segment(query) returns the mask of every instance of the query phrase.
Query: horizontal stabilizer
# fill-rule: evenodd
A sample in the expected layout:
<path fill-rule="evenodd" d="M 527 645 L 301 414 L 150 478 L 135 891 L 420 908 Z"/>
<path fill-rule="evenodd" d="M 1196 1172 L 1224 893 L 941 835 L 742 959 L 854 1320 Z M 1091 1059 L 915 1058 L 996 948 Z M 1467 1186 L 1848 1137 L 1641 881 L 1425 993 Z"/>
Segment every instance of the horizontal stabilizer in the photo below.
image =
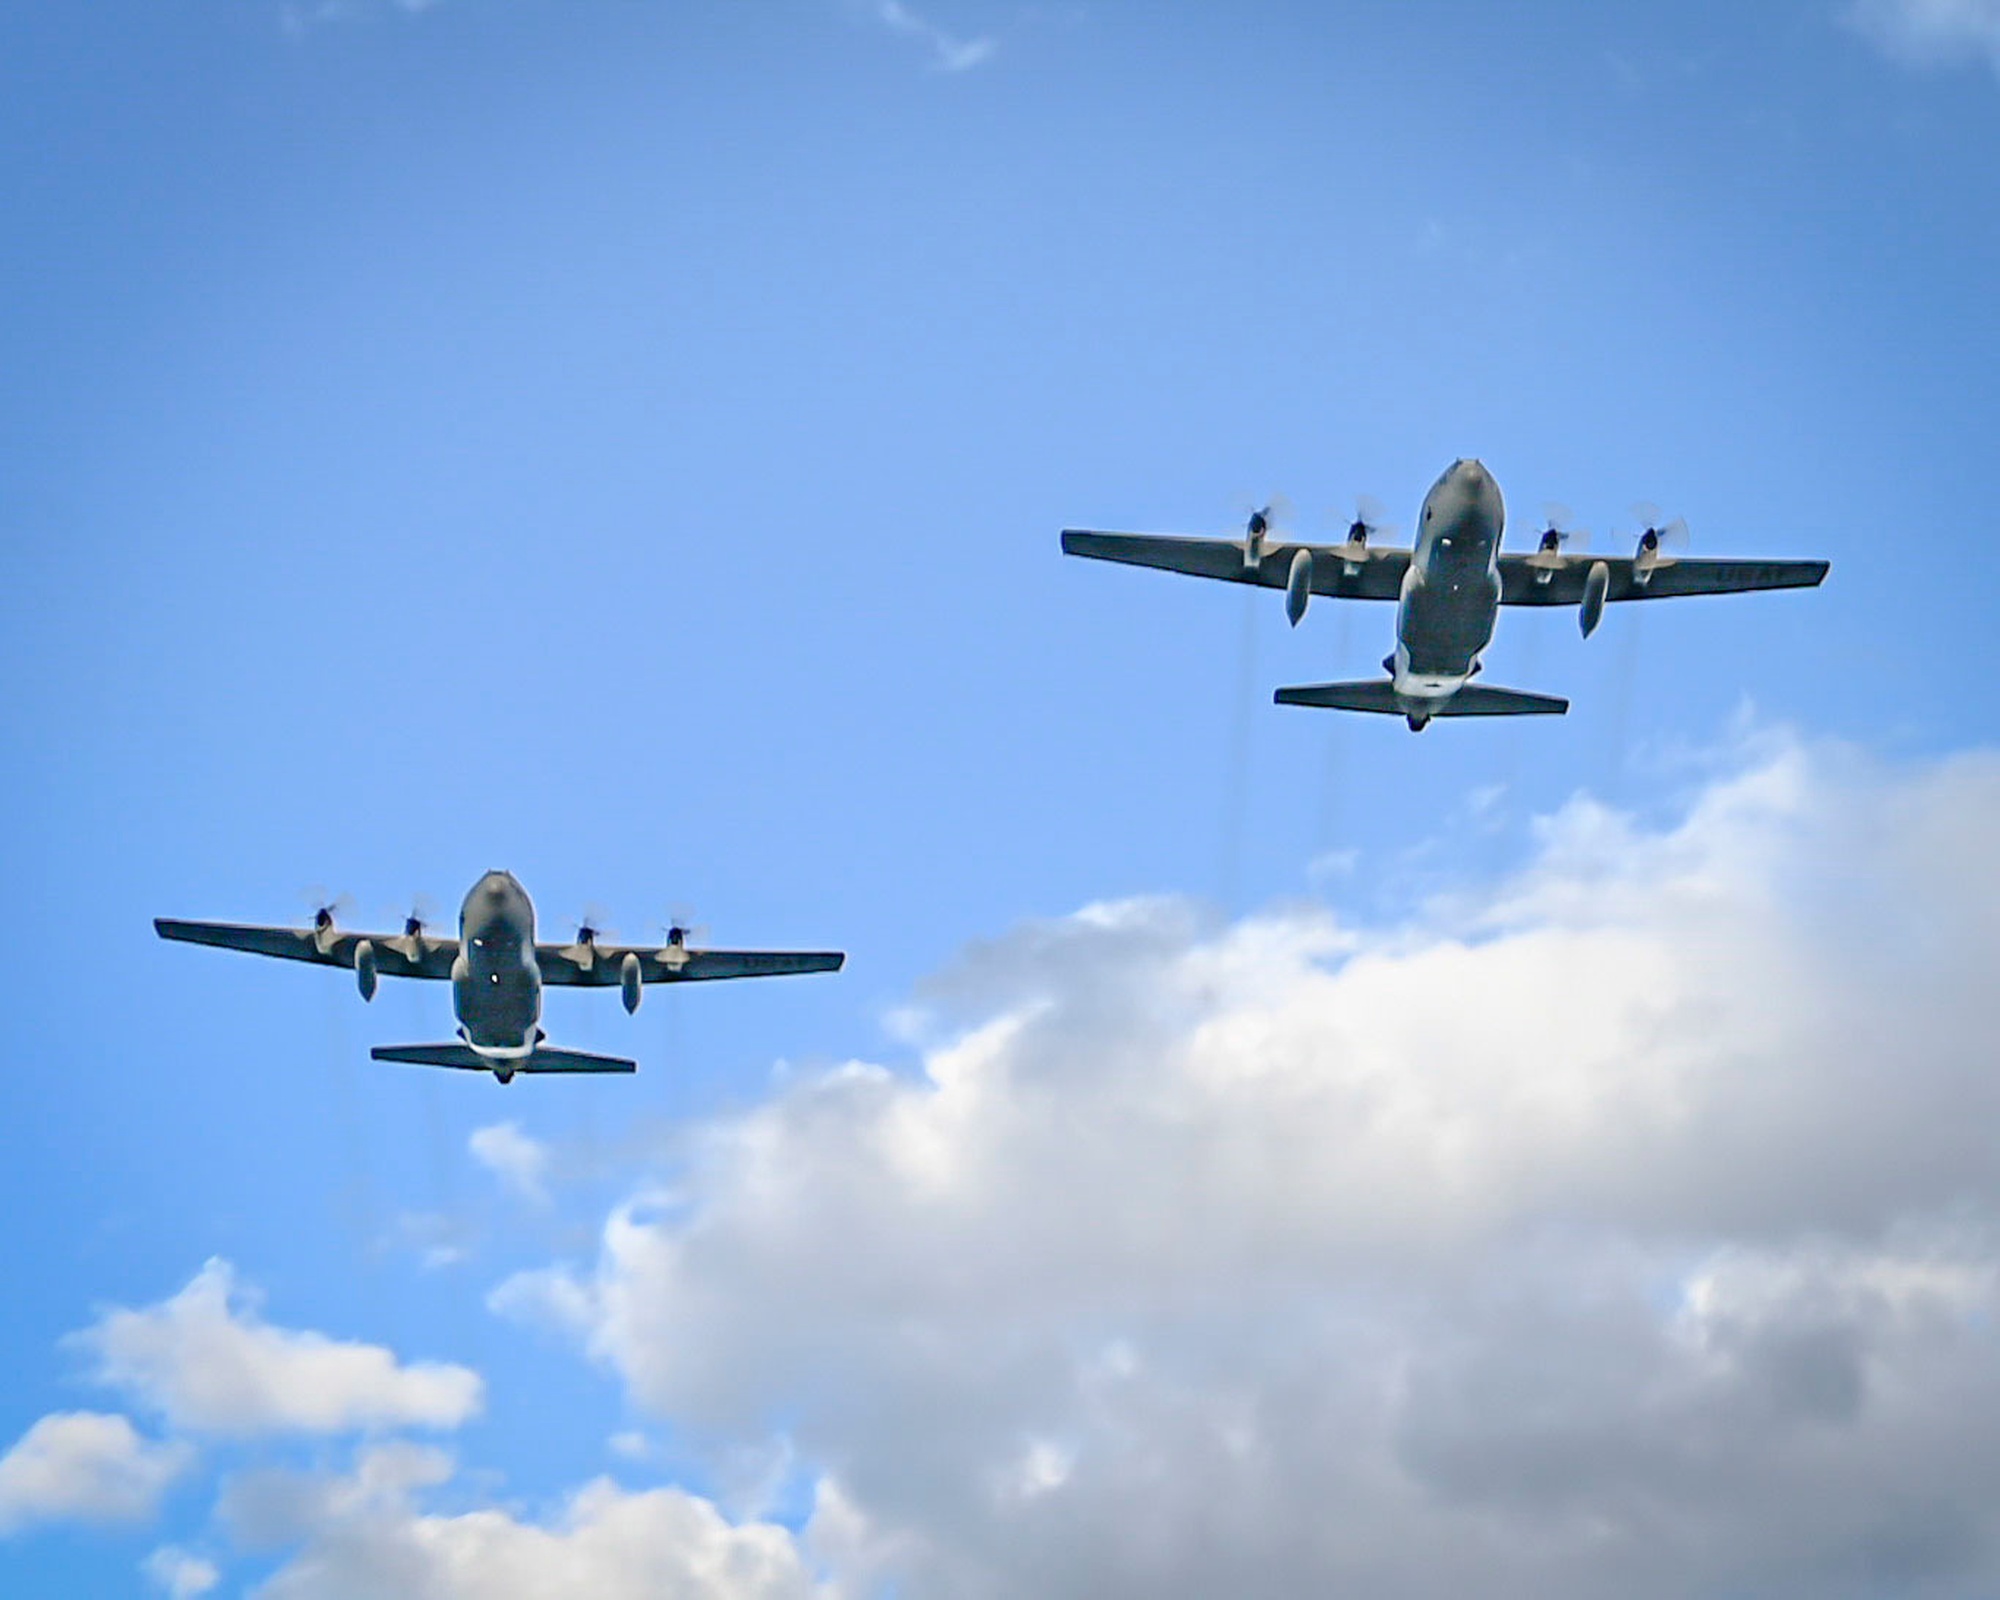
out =
<path fill-rule="evenodd" d="M 483 1056 L 463 1043 L 374 1047 L 370 1053 L 374 1060 L 489 1072 L 556 1073 L 633 1073 L 637 1067 L 632 1060 L 543 1047 L 518 1060 L 496 1060 Z"/>
<path fill-rule="evenodd" d="M 1568 700 L 1558 697 L 1482 685 L 1466 685 L 1447 698 L 1435 700 L 1400 697 L 1389 679 L 1283 687 L 1275 691 L 1275 703 L 1385 714 L 1444 718 L 1477 716 L 1560 715 L 1567 712 Z"/>

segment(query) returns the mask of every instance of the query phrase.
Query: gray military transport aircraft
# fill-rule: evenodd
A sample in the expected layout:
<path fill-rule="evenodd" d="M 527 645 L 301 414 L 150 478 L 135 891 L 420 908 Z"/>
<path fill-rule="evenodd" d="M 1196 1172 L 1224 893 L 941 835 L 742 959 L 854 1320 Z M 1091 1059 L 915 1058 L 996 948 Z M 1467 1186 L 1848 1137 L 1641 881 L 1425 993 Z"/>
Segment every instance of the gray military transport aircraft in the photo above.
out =
<path fill-rule="evenodd" d="M 512 874 L 493 870 L 477 881 L 462 903 L 458 939 L 433 938 L 415 914 L 406 920 L 401 936 L 347 933 L 336 929 L 331 908 L 321 907 L 311 928 L 297 929 L 155 919 L 156 932 L 163 938 L 352 969 L 364 1000 L 372 999 L 381 975 L 451 981 L 460 1042 L 373 1048 L 376 1060 L 489 1071 L 504 1085 L 518 1073 L 631 1073 L 635 1061 L 547 1047 L 540 1021 L 543 985 L 619 987 L 627 1013 L 636 1012 L 646 985 L 840 970 L 843 952 L 722 951 L 689 948 L 687 929 L 673 926 L 657 949 L 601 945 L 597 931 L 586 923 L 570 945 L 536 944 L 533 904 Z"/>
<path fill-rule="evenodd" d="M 1659 527 L 1650 515 L 1632 557 L 1592 557 L 1567 548 L 1571 540 L 1552 518 L 1532 554 L 1502 554 L 1505 507 L 1496 482 L 1480 461 L 1460 459 L 1442 474 L 1423 502 L 1414 550 L 1371 546 L 1372 524 L 1357 516 L 1343 545 L 1269 543 L 1269 509 L 1251 514 L 1242 540 L 1064 530 L 1061 548 L 1069 554 L 1284 590 L 1287 616 L 1296 627 L 1312 595 L 1397 601 L 1397 648 L 1383 663 L 1388 678 L 1279 688 L 1276 703 L 1403 715 L 1414 732 L 1438 717 L 1563 714 L 1569 702 L 1561 697 L 1473 684 L 1502 606 L 1577 606 L 1584 637 L 1596 630 L 1606 603 L 1755 590 L 1818 586 L 1830 568 L 1826 560 L 1688 560 L 1665 553 L 1685 534 L 1681 522 Z"/>

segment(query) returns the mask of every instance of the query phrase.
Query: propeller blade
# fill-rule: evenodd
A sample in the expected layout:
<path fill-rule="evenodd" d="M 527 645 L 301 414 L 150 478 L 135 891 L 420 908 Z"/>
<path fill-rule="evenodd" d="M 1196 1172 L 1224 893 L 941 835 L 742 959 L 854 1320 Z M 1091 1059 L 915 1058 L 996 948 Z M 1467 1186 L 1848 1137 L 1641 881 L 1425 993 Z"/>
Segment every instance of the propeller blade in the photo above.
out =
<path fill-rule="evenodd" d="M 1238 503 L 1242 512 L 1244 532 L 1251 537 L 1265 537 L 1291 525 L 1294 509 L 1291 500 L 1282 493 L 1274 493 L 1261 502 L 1247 497 Z"/>
<path fill-rule="evenodd" d="M 1387 509 L 1381 500 L 1371 495 L 1363 494 L 1355 496 L 1354 515 L 1348 527 L 1348 539 L 1361 542 L 1371 539 L 1394 538 L 1401 530 L 1390 523 Z"/>
<path fill-rule="evenodd" d="M 430 897 L 420 892 L 411 897 L 408 910 L 403 917 L 403 935 L 407 940 L 421 937 L 430 929 L 437 925 L 437 915 L 435 903 Z"/>
<path fill-rule="evenodd" d="M 1574 515 L 1568 507 L 1558 502 L 1549 502 L 1544 505 L 1544 525 L 1539 538 L 1539 547 L 1545 551 L 1565 551 L 1580 552 L 1589 549 L 1590 537 L 1587 531 L 1575 525 Z"/>

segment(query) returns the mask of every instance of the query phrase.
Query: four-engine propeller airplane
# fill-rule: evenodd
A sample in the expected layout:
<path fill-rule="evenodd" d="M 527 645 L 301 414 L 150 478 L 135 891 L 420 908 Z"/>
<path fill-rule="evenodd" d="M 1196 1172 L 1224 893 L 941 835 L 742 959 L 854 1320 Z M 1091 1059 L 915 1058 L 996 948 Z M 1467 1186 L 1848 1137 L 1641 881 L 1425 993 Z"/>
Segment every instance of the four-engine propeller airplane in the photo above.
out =
<path fill-rule="evenodd" d="M 372 999 L 380 976 L 451 980 L 460 1043 L 374 1047 L 376 1060 L 490 1071 L 503 1084 L 517 1073 L 631 1073 L 635 1061 L 549 1047 L 540 1024 L 543 985 L 619 987 L 627 1013 L 636 1012 L 646 985 L 840 970 L 843 952 L 722 951 L 689 948 L 687 930 L 676 925 L 657 949 L 600 944 L 597 931 L 586 923 L 569 945 L 536 944 L 534 905 L 511 873 L 494 870 L 480 879 L 463 900 L 457 939 L 434 938 L 413 914 L 399 936 L 347 933 L 336 928 L 330 907 L 318 910 L 312 928 L 300 929 L 155 919 L 161 938 L 352 969 L 364 1000 Z"/>
<path fill-rule="evenodd" d="M 1594 557 L 1567 550 L 1565 534 L 1551 522 L 1532 554 L 1503 554 L 1504 505 L 1498 485 L 1480 461 L 1461 459 L 1448 468 L 1425 497 L 1414 549 L 1380 548 L 1367 542 L 1376 529 L 1357 517 L 1343 545 L 1269 543 L 1269 512 L 1252 513 L 1242 540 L 1064 530 L 1064 553 L 1286 591 L 1286 614 L 1296 626 L 1313 596 L 1397 601 L 1397 647 L 1384 662 L 1385 679 L 1279 688 L 1276 703 L 1403 715 L 1414 732 L 1436 717 L 1563 714 L 1569 702 L 1560 697 L 1474 684 L 1502 606 L 1577 606 L 1583 636 L 1593 633 L 1608 602 L 1819 585 L 1830 567 L 1824 560 L 1688 560 L 1663 553 L 1663 530 L 1649 518 L 1632 558 Z"/>

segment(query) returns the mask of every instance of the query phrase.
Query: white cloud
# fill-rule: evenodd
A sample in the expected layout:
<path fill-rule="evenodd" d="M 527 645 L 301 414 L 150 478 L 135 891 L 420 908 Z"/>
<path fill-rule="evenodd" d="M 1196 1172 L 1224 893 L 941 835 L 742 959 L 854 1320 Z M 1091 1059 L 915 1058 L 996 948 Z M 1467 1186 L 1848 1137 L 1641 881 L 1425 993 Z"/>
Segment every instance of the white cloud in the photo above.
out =
<path fill-rule="evenodd" d="M 2000 0 L 1852 0 L 1844 14 L 1845 22 L 1895 59 L 1914 65 L 1929 65 L 1984 59 L 2000 72 Z"/>
<path fill-rule="evenodd" d="M 821 1489 L 808 1540 L 844 1583 L 892 1577 L 914 1595 L 1383 1592 L 1421 1595 L 1970 1594 L 2000 1587 L 2000 1095 L 1984 996 L 2000 957 L 2000 760 L 1982 753 L 1914 770 L 1884 770 L 1843 749 L 1770 741 L 1659 829 L 1583 800 L 1543 823 L 1534 859 L 1515 877 L 1368 930 L 1313 908 L 1269 914 L 1210 937 L 1174 902 L 1104 905 L 978 948 L 925 995 L 936 1026 L 920 1077 L 853 1063 L 691 1135 L 668 1203 L 642 1194 L 609 1218 L 595 1264 L 519 1275 L 494 1304 L 568 1330 L 623 1378 L 635 1402 L 697 1437 L 756 1440 L 775 1413 Z"/>
<path fill-rule="evenodd" d="M 469 1136 L 470 1154 L 522 1198 L 541 1203 L 547 1200 L 545 1184 L 549 1159 L 546 1147 L 521 1131 L 516 1123 L 507 1122 L 480 1127 Z"/>
<path fill-rule="evenodd" d="M 450 1483 L 454 1466 L 443 1453 L 399 1444 L 365 1452 L 352 1475 L 337 1480 L 270 1473 L 232 1487 L 224 1514 L 247 1538 L 300 1543 L 293 1558 L 257 1592 L 261 1600 L 343 1600 L 359 1595 L 423 1595 L 429 1600 L 535 1600 L 554 1595 L 590 1595 L 595 1600 L 651 1600 L 661 1594 L 695 1600 L 797 1600 L 822 1593 L 792 1535 L 774 1524 L 731 1524 L 710 1502 L 670 1487 L 630 1493 L 603 1478 L 575 1492 L 550 1522 L 527 1521 L 496 1507 L 442 1514 L 422 1509 L 422 1494 Z"/>
<path fill-rule="evenodd" d="M 928 48 L 933 69 L 948 73 L 963 72 L 979 65 L 991 58 L 997 49 L 997 40 L 985 35 L 967 38 L 954 35 L 899 0 L 869 0 L 868 10 L 872 17 L 893 32 L 919 40 Z"/>
<path fill-rule="evenodd" d="M 262 1320 L 257 1296 L 239 1289 L 229 1263 L 211 1259 L 178 1295 L 140 1311 L 116 1307 L 71 1340 L 94 1356 L 97 1380 L 126 1391 L 179 1429 L 236 1436 L 409 1427 L 452 1428 L 478 1413 L 484 1388 L 476 1372 L 442 1362 L 402 1364 L 382 1346 L 335 1340 L 319 1332 L 276 1327 Z"/>
<path fill-rule="evenodd" d="M 154 1587 L 174 1600 L 192 1600 L 215 1589 L 220 1583 L 220 1572 L 214 1563 L 175 1546 L 163 1546 L 151 1552 L 141 1566 L 142 1573 Z"/>
<path fill-rule="evenodd" d="M 145 1441 L 124 1416 L 86 1412 L 48 1414 L 36 1422 L 0 1461 L 0 1537 L 41 1521 L 127 1522 L 144 1520 L 153 1514 L 164 1491 L 189 1466 L 194 1452 L 186 1444 Z"/>

